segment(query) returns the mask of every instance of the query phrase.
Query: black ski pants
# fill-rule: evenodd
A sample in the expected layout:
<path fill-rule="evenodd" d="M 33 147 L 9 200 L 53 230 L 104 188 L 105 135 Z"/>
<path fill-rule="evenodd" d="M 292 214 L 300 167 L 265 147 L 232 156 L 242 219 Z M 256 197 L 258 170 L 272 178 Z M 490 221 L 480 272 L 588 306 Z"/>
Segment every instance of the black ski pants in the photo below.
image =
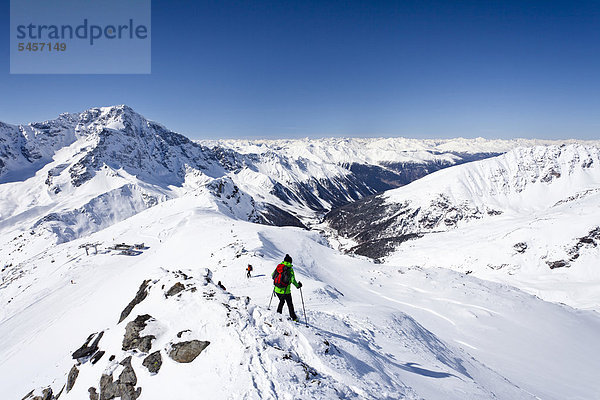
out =
<path fill-rule="evenodd" d="M 297 317 L 294 310 L 291 293 L 285 294 L 276 293 L 276 294 L 279 299 L 279 304 L 277 308 L 277 313 L 282 313 L 283 307 L 285 302 L 287 302 L 290 317 L 294 320 L 298 319 L 297 318 Z"/>

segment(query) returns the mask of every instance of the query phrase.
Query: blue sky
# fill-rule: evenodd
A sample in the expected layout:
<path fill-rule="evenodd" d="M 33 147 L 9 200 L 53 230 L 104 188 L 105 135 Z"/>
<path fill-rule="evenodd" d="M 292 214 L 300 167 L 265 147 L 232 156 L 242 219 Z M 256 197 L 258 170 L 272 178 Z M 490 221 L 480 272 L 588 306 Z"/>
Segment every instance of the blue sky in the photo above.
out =
<path fill-rule="evenodd" d="M 474 137 L 600 138 L 600 1 L 465 1 L 271 1 L 213 1 L 153 0 L 152 5 L 152 75 L 9 75 L 8 29 L 4 29 L 0 49 L 5 56 L 0 59 L 0 121 L 22 123 L 55 118 L 60 112 L 77 112 L 95 106 L 127 104 L 146 116 L 192 138 L 254 138 L 352 136 L 402 136 L 419 138 Z M 9 25 L 9 4 L 6 0 L 0 10 L 0 24 Z"/>

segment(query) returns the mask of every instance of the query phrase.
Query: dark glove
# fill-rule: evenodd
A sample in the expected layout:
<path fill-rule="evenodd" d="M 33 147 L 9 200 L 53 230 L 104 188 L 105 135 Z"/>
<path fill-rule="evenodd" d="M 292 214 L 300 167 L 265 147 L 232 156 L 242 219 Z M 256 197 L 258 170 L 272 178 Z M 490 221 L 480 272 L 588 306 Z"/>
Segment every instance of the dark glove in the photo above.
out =
<path fill-rule="evenodd" d="M 300 282 L 298 282 L 298 286 L 296 287 L 301 288 L 302 287 L 302 283 Z"/>

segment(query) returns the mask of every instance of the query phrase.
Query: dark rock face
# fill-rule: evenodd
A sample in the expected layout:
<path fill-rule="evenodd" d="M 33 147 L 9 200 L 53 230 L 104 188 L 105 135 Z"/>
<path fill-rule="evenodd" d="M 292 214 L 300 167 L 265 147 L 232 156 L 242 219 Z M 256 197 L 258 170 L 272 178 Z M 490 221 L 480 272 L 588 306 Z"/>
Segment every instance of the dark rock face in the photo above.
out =
<path fill-rule="evenodd" d="M 265 204 L 265 211 L 262 213 L 260 222 L 267 225 L 282 226 L 293 226 L 302 228 L 307 230 L 307 228 L 298 218 L 294 216 L 290 213 L 270 204 Z"/>
<path fill-rule="evenodd" d="M 157 351 L 153 353 L 152 353 L 145 358 L 142 363 L 143 366 L 147 368 L 150 373 L 158 373 L 162 365 L 162 358 L 160 352 L 161 351 Z"/>
<path fill-rule="evenodd" d="M 102 357 L 105 353 L 105 351 L 99 351 L 93 355 L 91 359 L 91 363 L 94 364 L 102 358 Z"/>
<path fill-rule="evenodd" d="M 392 237 L 377 239 L 370 241 L 364 242 L 352 248 L 350 251 L 356 254 L 365 256 L 376 260 L 386 256 L 392 252 L 401 244 L 406 241 L 422 237 L 424 235 L 414 234 L 408 234 L 406 235 L 400 235 L 396 237 Z"/>
<path fill-rule="evenodd" d="M 148 293 L 147 290 L 150 280 L 145 280 L 140 286 L 135 296 L 129 304 L 125 308 L 122 312 L 119 319 L 118 323 L 122 322 L 126 318 L 127 318 L 135 306 L 145 299 Z"/>
<path fill-rule="evenodd" d="M 564 260 L 559 260 L 557 261 L 547 261 L 546 263 L 550 268 L 551 269 L 561 268 L 570 266 L 568 262 Z"/>
<path fill-rule="evenodd" d="M 100 400 L 110 400 L 118 397 L 122 400 L 135 400 L 141 395 L 141 387 L 135 388 L 137 381 L 136 375 L 131 365 L 131 355 L 119 363 L 124 366 L 124 368 L 118 379 L 113 382 L 113 375 L 102 374 L 100 381 Z M 92 394 L 90 387 L 90 398 Z"/>
<path fill-rule="evenodd" d="M 460 221 L 483 218 L 485 214 L 496 215 L 501 212 L 494 210 L 482 210 L 469 204 L 453 204 L 445 195 L 441 194 L 424 206 L 414 204 L 410 201 L 398 202 L 388 202 L 384 195 L 377 195 L 368 197 L 356 202 L 333 210 L 325 216 L 325 222 L 341 236 L 355 240 L 359 244 L 351 249 L 351 252 L 373 258 L 379 258 L 385 256 L 391 252 L 400 244 L 408 240 L 420 237 L 428 233 L 455 228 Z"/>
<path fill-rule="evenodd" d="M 399 217 L 410 219 L 416 217 L 416 213 L 403 204 L 385 205 L 384 200 L 381 196 L 371 196 L 360 201 L 337 209 L 327 214 L 325 220 L 333 228 L 343 237 L 350 237 L 360 243 L 349 251 L 372 258 L 383 257 L 393 250 L 395 246 L 403 242 L 420 236 L 419 234 L 411 232 L 404 233 L 401 229 L 396 229 Z"/>
<path fill-rule="evenodd" d="M 91 386 L 88 390 L 90 396 L 89 397 L 90 400 L 99 400 L 99 396 L 96 390 L 96 388 L 92 387 Z"/>
<path fill-rule="evenodd" d="M 523 242 L 518 242 L 520 243 L 516 243 L 513 247 L 517 253 L 524 253 L 528 247 L 527 243 Z"/>
<path fill-rule="evenodd" d="M 67 384 L 65 384 L 58 393 L 59 394 L 54 395 L 52 398 L 54 400 L 59 399 L 65 389 L 66 385 Z"/>
<path fill-rule="evenodd" d="M 325 212 L 329 210 L 323 204 L 327 203 L 334 207 L 339 207 L 348 203 L 376 193 L 377 192 L 351 174 L 350 175 L 341 177 L 336 177 L 330 180 L 320 179 L 313 179 L 307 182 L 295 183 L 290 186 L 293 193 L 292 199 L 300 202 L 306 205 L 313 210 L 319 212 Z M 278 195 L 277 192 L 272 194 Z"/>
<path fill-rule="evenodd" d="M 142 352 L 146 353 L 150 351 L 152 345 L 152 341 L 156 336 L 150 335 L 140 337 L 140 333 L 146 326 L 146 322 L 152 318 L 150 315 L 146 314 L 137 317 L 132 321 L 127 324 L 123 341 L 122 348 L 124 351 L 131 350 L 136 348 Z"/>
<path fill-rule="evenodd" d="M 169 353 L 169 356 L 175 361 L 181 363 L 188 363 L 193 361 L 211 342 L 205 341 L 193 340 L 191 341 L 181 342 L 173 344 Z"/>
<path fill-rule="evenodd" d="M 42 396 L 36 396 L 31 399 L 33 400 L 53 400 L 53 396 L 52 395 L 53 393 L 51 388 L 49 387 L 42 390 Z"/>
<path fill-rule="evenodd" d="M 74 365 L 70 371 L 68 375 L 66 387 L 66 391 L 69 392 L 73 387 L 76 381 L 79 371 L 75 365 Z"/>
<path fill-rule="evenodd" d="M 167 291 L 166 296 L 168 297 L 173 296 L 179 293 L 185 289 L 185 286 L 179 282 L 177 282 Z"/>
<path fill-rule="evenodd" d="M 102 337 L 104 332 L 103 331 L 98 334 L 91 334 L 87 339 L 85 343 L 77 350 L 72 354 L 72 358 L 77 359 L 84 358 L 92 355 L 98 350 L 98 346 L 99 342 Z M 89 343 L 95 336 L 95 338 L 91 345 Z"/>
<path fill-rule="evenodd" d="M 191 330 L 187 329 L 182 331 L 181 331 L 176 334 L 177 337 L 180 338 L 181 338 L 184 333 L 191 332 Z"/>

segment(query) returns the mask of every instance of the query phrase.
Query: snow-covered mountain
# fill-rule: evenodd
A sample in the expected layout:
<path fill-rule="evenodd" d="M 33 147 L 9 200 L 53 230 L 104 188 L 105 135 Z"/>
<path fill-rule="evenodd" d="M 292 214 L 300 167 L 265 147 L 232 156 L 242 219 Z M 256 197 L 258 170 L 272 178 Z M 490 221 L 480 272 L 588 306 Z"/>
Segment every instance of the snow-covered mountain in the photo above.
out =
<path fill-rule="evenodd" d="M 61 115 L 58 119 L 24 126 L 0 125 L 0 386 L 3 399 L 188 399 L 200 396 L 229 399 L 537 399 L 593 398 L 598 392 L 600 315 L 600 307 L 598 270 L 598 150 L 591 143 L 562 145 L 537 141 L 349 139 L 195 142 L 141 116 L 125 105 Z M 293 256 L 297 279 L 303 282 L 302 292 L 292 290 L 300 325 L 275 312 L 270 273 L 287 252 Z M 363 254 L 383 248 L 395 250 L 379 263 L 331 248 L 337 240 Z M 341 205 L 327 219 L 343 235 L 324 238 L 319 216 Z M 141 244 L 135 249 L 116 251 L 117 243 Z M 402 235 L 420 238 L 393 247 L 384 243 L 403 241 Z M 253 278 L 244 277 L 246 264 L 254 265 Z M 575 308 L 545 301 L 540 298 L 571 303 Z"/>
<path fill-rule="evenodd" d="M 597 245 L 600 241 L 600 216 L 598 209 L 600 190 L 600 147 L 573 144 L 515 149 L 502 156 L 454 167 L 432 174 L 409 185 L 341 207 L 326 216 L 327 223 L 349 241 L 345 245 L 358 254 L 389 260 L 448 267 L 491 279 L 506 281 L 554 301 L 562 301 L 575 306 L 597 308 L 600 295 L 589 296 L 592 287 L 600 282 L 600 271 L 596 267 L 598 259 Z M 448 244 L 448 251 L 441 253 L 433 251 L 440 241 Z M 561 281 L 574 285 L 571 289 L 563 288 L 557 291 L 555 284 Z"/>
<path fill-rule="evenodd" d="M 301 196 L 305 192 L 314 193 L 316 202 L 306 201 L 312 208 L 321 211 L 328 211 L 369 194 L 377 193 L 405 185 L 428 174 L 447 167 L 499 155 L 517 147 L 557 144 L 557 141 L 527 140 L 522 139 L 506 140 L 466 139 L 432 140 L 423 140 L 400 138 L 365 139 L 361 138 L 328 138 L 324 139 L 282 140 L 233 140 L 199 141 L 202 145 L 233 150 L 237 153 L 252 156 L 254 167 L 257 171 L 276 180 L 282 187 L 291 188 Z M 343 183 L 344 179 L 350 179 L 356 183 L 356 188 Z M 570 140 L 559 142 L 564 143 L 574 142 Z"/>
<path fill-rule="evenodd" d="M 197 143 L 141 116 L 126 105 L 91 109 L 78 114 L 63 114 L 54 120 L 20 126 L 1 124 L 0 129 L 0 226 L 2 248 L 0 254 L 7 264 L 20 262 L 23 246 L 41 249 L 51 244 L 68 241 L 102 229 L 166 200 L 192 192 L 230 215 L 250 221 L 279 225 L 303 226 L 314 221 L 320 214 L 368 195 L 405 184 L 430 172 L 451 165 L 494 155 L 521 142 L 476 140 L 434 141 L 419 141 L 404 139 L 328 139 L 312 141 L 230 141 Z"/>
<path fill-rule="evenodd" d="M 370 261 L 341 254 L 328 246 L 319 234 L 298 228 L 265 226 L 234 219 L 204 205 L 193 194 L 164 202 L 88 237 L 54 246 L 32 257 L 18 268 L 5 269 L 0 295 L 2 306 L 0 318 L 0 372 L 3 379 L 3 395 L 9 398 L 31 398 L 52 392 L 59 400 L 120 397 L 126 399 L 193 398 L 200 393 L 212 398 L 239 399 L 311 398 L 336 399 L 556 399 L 593 397 L 600 387 L 595 377 L 598 365 L 600 318 L 597 314 L 548 303 L 516 289 L 448 270 L 374 264 Z M 303 282 L 303 297 L 293 288 L 294 302 L 303 323 L 295 324 L 268 309 L 272 283 L 269 274 L 287 251 L 293 255 L 297 278 Z M 132 243 L 144 240 L 146 248 L 138 256 L 124 256 L 105 248 L 116 241 Z M 104 243 L 97 254 L 77 248 L 84 240 Z M 247 280 L 243 269 L 250 262 L 254 267 L 254 276 Z"/>

